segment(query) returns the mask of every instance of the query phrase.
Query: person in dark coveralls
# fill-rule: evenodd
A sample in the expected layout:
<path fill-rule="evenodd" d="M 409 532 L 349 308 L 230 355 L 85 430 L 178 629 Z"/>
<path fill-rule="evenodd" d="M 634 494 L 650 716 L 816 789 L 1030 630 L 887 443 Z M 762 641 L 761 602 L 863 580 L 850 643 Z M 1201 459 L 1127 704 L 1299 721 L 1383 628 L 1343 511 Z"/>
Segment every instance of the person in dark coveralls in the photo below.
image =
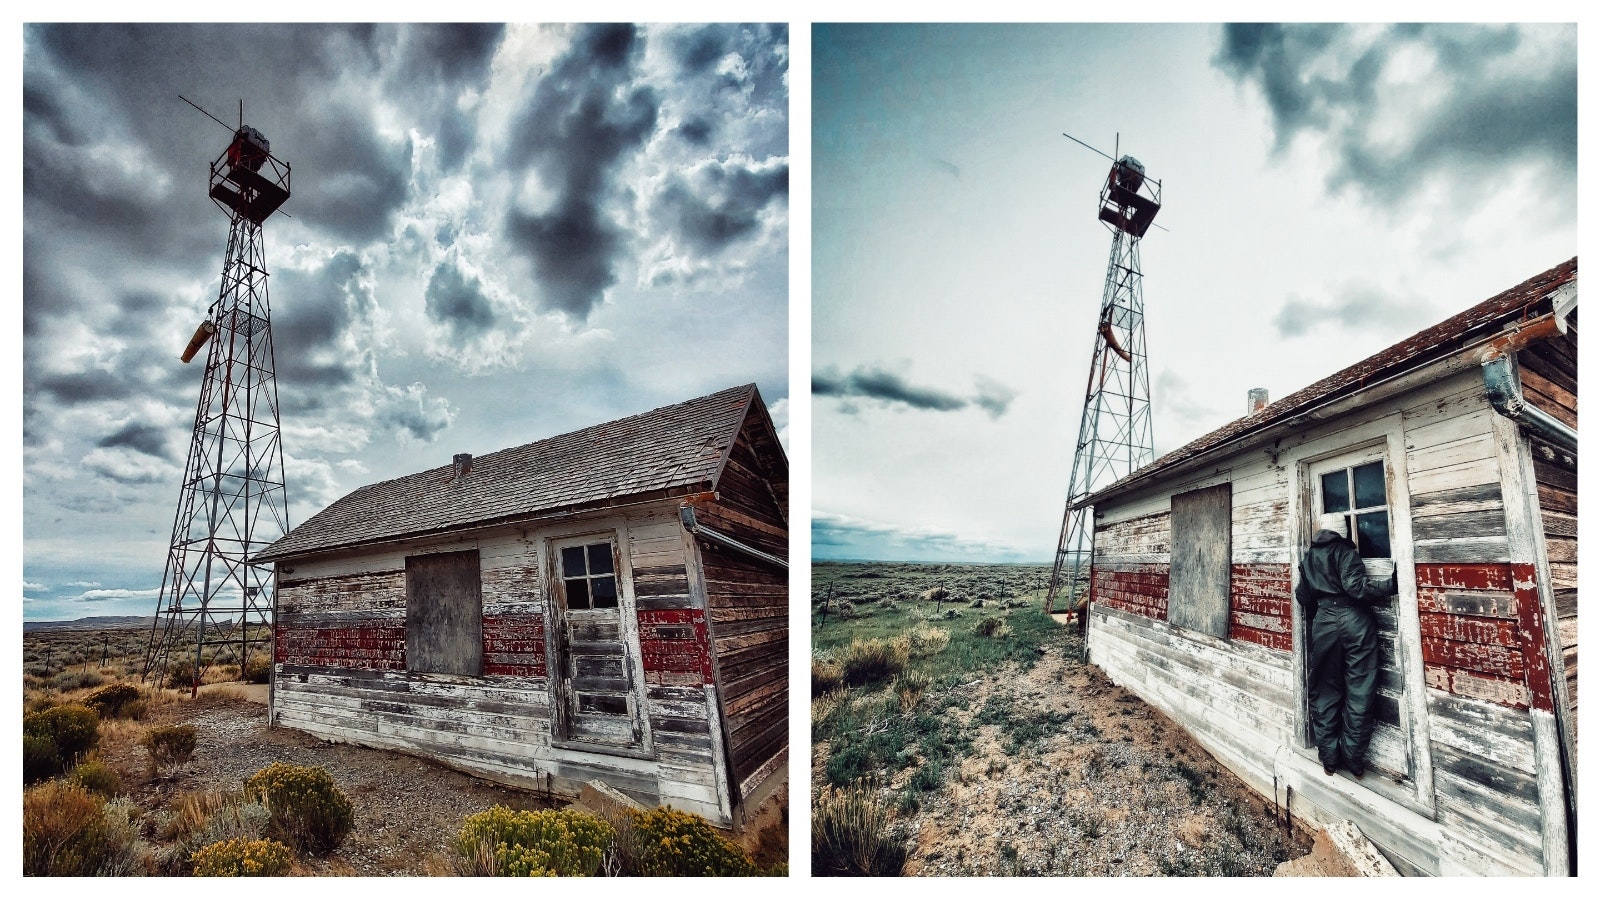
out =
<path fill-rule="evenodd" d="M 1309 695 L 1313 737 L 1326 774 L 1332 776 L 1341 764 L 1358 780 L 1364 773 L 1364 759 L 1372 731 L 1372 703 L 1376 693 L 1379 656 L 1373 604 L 1386 603 L 1397 592 L 1394 574 L 1384 581 L 1370 580 L 1354 543 L 1345 536 L 1346 518 L 1338 514 L 1321 515 L 1311 545 L 1302 558 L 1296 598 L 1311 619 Z"/>

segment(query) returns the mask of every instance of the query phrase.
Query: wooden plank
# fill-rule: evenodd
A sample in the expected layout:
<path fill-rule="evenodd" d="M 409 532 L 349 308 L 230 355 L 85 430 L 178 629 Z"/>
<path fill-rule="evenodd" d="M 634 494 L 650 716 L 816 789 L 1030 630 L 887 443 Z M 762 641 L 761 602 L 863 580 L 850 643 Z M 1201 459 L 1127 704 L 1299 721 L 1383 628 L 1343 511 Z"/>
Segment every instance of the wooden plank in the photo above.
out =
<path fill-rule="evenodd" d="M 1532 726 L 1527 714 L 1493 704 L 1467 698 L 1455 697 L 1430 689 L 1427 693 L 1431 733 L 1434 740 L 1463 753 L 1476 755 L 1517 771 L 1534 774 Z"/>
<path fill-rule="evenodd" d="M 1227 634 L 1231 568 L 1231 484 L 1223 484 L 1173 496 L 1171 517 L 1172 561 L 1168 614 L 1172 624 L 1220 637 Z"/>
<path fill-rule="evenodd" d="M 1415 559 L 1422 563 L 1456 563 L 1507 562 L 1511 558 L 1505 537 L 1486 538 L 1449 538 L 1441 540 L 1416 540 L 1415 545 Z"/>

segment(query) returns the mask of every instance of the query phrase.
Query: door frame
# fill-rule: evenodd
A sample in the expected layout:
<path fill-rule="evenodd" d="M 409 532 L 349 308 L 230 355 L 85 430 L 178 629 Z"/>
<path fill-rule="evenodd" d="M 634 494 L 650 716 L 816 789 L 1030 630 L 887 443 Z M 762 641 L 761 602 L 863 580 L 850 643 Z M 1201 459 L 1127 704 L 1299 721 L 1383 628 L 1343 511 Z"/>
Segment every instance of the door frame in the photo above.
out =
<path fill-rule="evenodd" d="M 539 549 L 548 598 L 546 647 L 552 746 L 628 757 L 652 759 L 656 756 L 649 714 L 647 687 L 645 683 L 626 519 L 615 517 L 568 525 L 558 530 L 545 530 L 540 535 Z M 638 726 L 640 741 L 637 746 L 614 745 L 571 737 L 570 713 L 561 697 L 561 684 L 565 678 L 566 609 L 560 579 L 558 548 L 576 541 L 598 542 L 601 538 L 613 542 L 618 595 L 619 637 L 622 645 L 624 670 L 630 679 L 629 696 Z"/>
<path fill-rule="evenodd" d="M 1360 783 L 1375 792 L 1431 818 L 1435 816 L 1434 779 L 1425 683 L 1423 672 L 1407 455 L 1403 415 L 1398 411 L 1351 424 L 1340 421 L 1311 438 L 1284 450 L 1281 461 L 1291 478 L 1288 492 L 1291 584 L 1298 584 L 1300 560 L 1315 528 L 1312 470 L 1342 459 L 1358 458 L 1369 452 L 1384 459 L 1390 521 L 1390 538 L 1399 598 L 1396 605 L 1397 659 L 1405 689 L 1404 700 L 1408 726 L 1407 740 L 1412 761 L 1412 786 Z M 1291 603 L 1294 634 L 1293 671 L 1296 696 L 1292 750 L 1304 758 L 1315 761 L 1316 751 L 1310 743 L 1305 641 L 1310 628 L 1297 601 Z"/>

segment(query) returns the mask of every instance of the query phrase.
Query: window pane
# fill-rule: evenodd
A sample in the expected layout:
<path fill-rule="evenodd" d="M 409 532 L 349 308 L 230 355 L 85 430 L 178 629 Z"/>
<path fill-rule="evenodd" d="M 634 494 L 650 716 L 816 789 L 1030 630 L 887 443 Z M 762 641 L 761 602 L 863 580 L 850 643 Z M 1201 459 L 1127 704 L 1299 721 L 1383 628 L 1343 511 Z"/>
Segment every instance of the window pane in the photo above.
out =
<path fill-rule="evenodd" d="M 592 594 L 594 608 L 613 608 L 617 606 L 617 594 L 615 578 L 611 576 L 594 578 L 591 582 L 590 587 Z"/>
<path fill-rule="evenodd" d="M 1358 550 L 1362 558 L 1387 558 L 1391 556 L 1387 511 L 1372 512 L 1356 515 L 1357 542 Z"/>
<path fill-rule="evenodd" d="M 565 580 L 567 603 L 568 609 L 590 609 L 590 604 L 588 582 L 583 578 Z"/>
<path fill-rule="evenodd" d="M 578 576 L 586 574 L 584 562 L 584 547 L 564 547 L 561 552 L 562 575 L 567 576 Z"/>
<path fill-rule="evenodd" d="M 612 552 L 610 542 L 587 545 L 587 550 L 590 574 L 605 574 L 613 572 Z"/>
<path fill-rule="evenodd" d="M 1323 497 L 1323 512 L 1328 513 L 1349 511 L 1350 507 L 1350 500 L 1346 474 L 1348 470 L 1339 471 L 1325 474 L 1321 477 Z"/>
<path fill-rule="evenodd" d="M 1380 461 L 1359 466 L 1353 469 L 1354 495 L 1355 508 L 1364 509 L 1386 505 L 1383 465 Z"/>

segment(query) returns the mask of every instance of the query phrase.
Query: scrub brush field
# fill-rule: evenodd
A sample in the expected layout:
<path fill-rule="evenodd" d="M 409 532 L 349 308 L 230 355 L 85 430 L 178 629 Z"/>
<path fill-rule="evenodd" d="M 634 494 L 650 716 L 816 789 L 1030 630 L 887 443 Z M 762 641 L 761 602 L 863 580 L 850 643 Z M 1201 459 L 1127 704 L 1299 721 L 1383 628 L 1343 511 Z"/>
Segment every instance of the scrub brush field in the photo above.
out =
<path fill-rule="evenodd" d="M 1048 566 L 816 562 L 812 582 L 812 693 L 813 873 L 817 875 L 1271 875 L 1278 864 L 1308 852 L 1311 835 L 1285 830 L 1269 799 L 1256 795 L 1171 721 L 1085 663 L 1077 631 L 1041 611 Z"/>

